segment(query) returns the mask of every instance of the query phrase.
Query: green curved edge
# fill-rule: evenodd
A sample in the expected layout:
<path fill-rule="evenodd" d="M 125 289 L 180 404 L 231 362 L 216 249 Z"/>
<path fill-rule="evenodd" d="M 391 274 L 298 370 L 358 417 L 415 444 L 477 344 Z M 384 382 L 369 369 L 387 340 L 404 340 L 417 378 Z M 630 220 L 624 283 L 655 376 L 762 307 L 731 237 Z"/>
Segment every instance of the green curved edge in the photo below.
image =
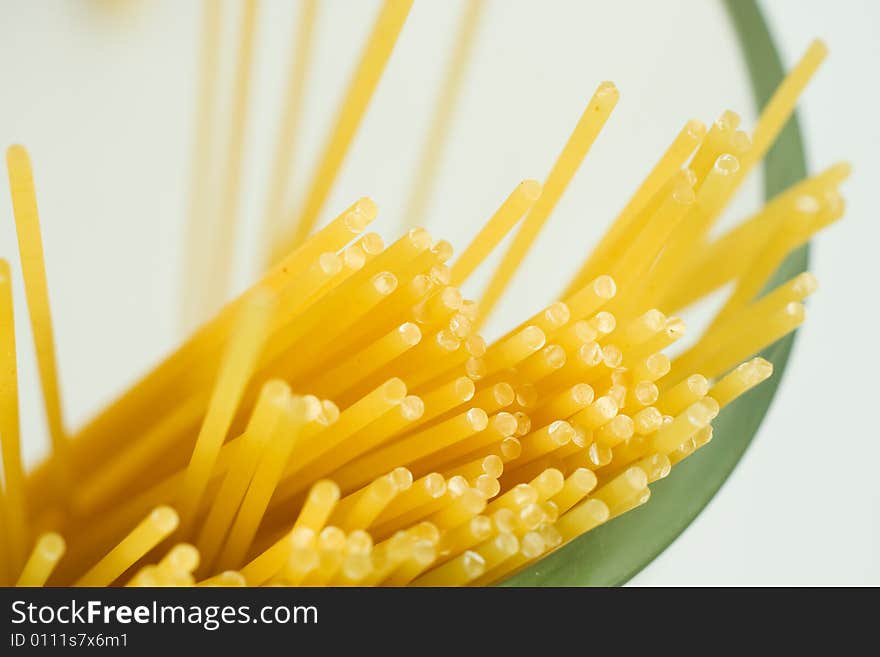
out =
<path fill-rule="evenodd" d="M 762 355 L 775 365 L 774 377 L 728 407 L 715 422 L 715 438 L 711 443 L 678 466 L 668 478 L 653 485 L 651 500 L 645 505 L 591 532 L 503 582 L 501 586 L 616 586 L 624 583 L 645 567 L 683 532 L 715 495 L 737 464 L 756 433 L 778 388 L 794 342 L 793 334 L 766 349 Z M 762 108 L 784 75 L 784 69 L 763 16 L 754 0 L 723 0 L 734 24 L 746 61 L 757 106 Z M 764 176 L 765 197 L 769 198 L 806 176 L 806 163 L 796 116 L 791 119 L 766 157 Z M 805 270 L 808 263 L 808 245 L 790 255 L 770 282 L 772 287 Z"/>

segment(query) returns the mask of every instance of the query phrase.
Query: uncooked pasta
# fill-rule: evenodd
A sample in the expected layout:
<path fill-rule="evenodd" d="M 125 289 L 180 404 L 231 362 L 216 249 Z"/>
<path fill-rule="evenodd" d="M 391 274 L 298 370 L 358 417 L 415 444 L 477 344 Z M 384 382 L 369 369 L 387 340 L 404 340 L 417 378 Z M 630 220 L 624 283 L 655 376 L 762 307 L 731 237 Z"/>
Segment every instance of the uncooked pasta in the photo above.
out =
<path fill-rule="evenodd" d="M 202 263 L 187 285 L 189 323 L 202 310 L 214 313 L 176 350 L 84 426 L 69 432 L 64 422 L 32 164 L 22 145 L 8 148 L 7 163 L 29 317 L 52 451 L 33 472 L 22 471 L 14 321 L 9 264 L 0 266 L 0 428 L 3 474 L 0 582 L 19 585 L 242 586 L 457 586 L 494 584 L 625 512 L 650 502 L 651 486 L 712 439 L 712 422 L 724 408 L 772 375 L 772 364 L 754 355 L 797 328 L 804 321 L 804 300 L 817 289 L 816 279 L 806 272 L 769 291 L 764 288 L 784 257 L 844 213 L 838 188 L 849 172 L 841 163 L 800 182 L 720 237 L 711 229 L 747 174 L 759 163 L 794 110 L 799 95 L 826 52 L 816 41 L 780 86 L 750 133 L 730 110 L 709 126 L 688 120 L 569 281 L 559 281 L 563 294 L 546 308 L 535 308 L 509 283 L 621 99 L 611 82 L 599 83 L 552 167 L 539 180 L 520 181 L 456 258 L 451 244 L 415 226 L 388 244 L 369 228 L 380 208 L 371 198 L 359 198 L 316 231 L 328 194 L 406 19 L 412 1 L 386 0 L 358 63 L 299 210 L 279 229 L 292 161 L 281 147 L 276 153 L 262 240 L 269 270 L 245 292 L 220 308 L 233 241 L 257 2 L 246 1 L 237 48 L 233 103 L 220 190 L 225 195 L 209 254 L 197 253 L 204 219 L 213 99 L 219 86 L 214 72 L 220 44 L 217 3 L 207 2 L 198 111 L 201 124 L 193 167 L 189 258 Z M 315 3 L 303 3 L 297 64 L 292 70 L 279 139 L 291 140 L 304 94 Z M 478 18 L 476 2 L 466 9 L 431 140 L 442 140 Z M 727 285 L 727 297 L 706 330 L 684 351 L 671 350 L 686 332 L 680 311 Z M 481 337 L 480 330 L 504 293 L 516 298 L 526 319 L 492 342 Z M 502 243 L 506 249 L 479 298 L 465 299 L 461 286 Z M 426 204 L 435 153 L 426 153 L 422 178 L 408 200 L 414 212 Z"/>

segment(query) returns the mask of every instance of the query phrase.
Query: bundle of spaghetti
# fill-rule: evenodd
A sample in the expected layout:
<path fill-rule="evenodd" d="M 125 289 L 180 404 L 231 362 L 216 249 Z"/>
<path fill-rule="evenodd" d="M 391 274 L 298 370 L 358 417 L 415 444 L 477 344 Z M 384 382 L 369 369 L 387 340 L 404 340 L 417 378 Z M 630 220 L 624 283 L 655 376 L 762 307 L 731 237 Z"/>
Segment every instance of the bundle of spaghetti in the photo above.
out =
<path fill-rule="evenodd" d="M 591 530 L 650 500 L 651 485 L 712 439 L 712 422 L 720 411 L 772 375 L 772 364 L 755 355 L 799 326 L 817 281 L 807 272 L 767 292 L 764 287 L 786 255 L 843 214 L 839 187 L 849 169 L 839 164 L 792 187 L 727 234 L 713 238 L 711 228 L 748 171 L 759 162 L 794 109 L 798 95 L 825 52 L 817 41 L 778 90 L 750 135 L 738 129 L 739 117 L 729 110 L 707 130 L 699 121 L 689 121 L 634 194 L 561 297 L 491 342 L 478 332 L 612 112 L 619 95 L 612 83 L 600 84 L 544 182 L 520 182 L 455 261 L 451 245 L 416 227 L 388 245 L 367 230 L 379 210 L 370 198 L 359 199 L 307 239 L 296 237 L 291 250 L 244 294 L 227 304 L 169 357 L 72 436 L 64 432 L 33 176 L 27 152 L 16 145 L 7 158 L 27 299 L 54 448 L 43 464 L 28 474 L 21 468 L 14 327 L 9 267 L 0 268 L 0 426 L 4 464 L 0 580 L 21 585 L 240 586 L 482 585 L 498 582 Z M 387 1 L 357 74 L 309 196 L 297 234 L 310 231 L 410 3 Z M 707 329 L 685 352 L 666 353 L 684 334 L 684 321 L 673 313 L 730 282 L 733 290 Z M 481 297 L 470 301 L 461 290 L 472 273 L 516 226 L 520 225 Z M 295 89 L 302 85 L 303 71 L 293 73 Z M 279 150 L 280 169 L 290 167 Z"/>

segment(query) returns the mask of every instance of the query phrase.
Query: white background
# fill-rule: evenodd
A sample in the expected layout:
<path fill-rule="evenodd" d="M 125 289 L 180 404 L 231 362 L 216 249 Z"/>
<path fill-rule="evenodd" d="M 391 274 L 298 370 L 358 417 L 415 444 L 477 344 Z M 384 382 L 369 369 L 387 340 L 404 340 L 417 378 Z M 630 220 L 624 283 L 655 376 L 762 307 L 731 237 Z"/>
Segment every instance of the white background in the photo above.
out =
<path fill-rule="evenodd" d="M 195 2 L 122 0 L 31 2 L 0 1 L 0 144 L 25 143 L 34 157 L 68 425 L 79 425 L 179 341 L 178 317 L 184 209 L 188 179 L 199 5 Z M 852 162 L 856 172 L 845 188 L 848 216 L 814 242 L 813 268 L 821 281 L 784 382 L 757 439 L 718 496 L 683 536 L 633 581 L 637 584 L 880 584 L 880 494 L 875 475 L 880 459 L 880 432 L 873 417 L 878 367 L 877 256 L 878 107 L 876 85 L 880 9 L 874 2 L 774 0 L 763 5 L 787 63 L 793 61 L 815 35 L 826 39 L 832 54 L 805 96 L 801 118 L 812 171 L 844 158 Z M 493 333 L 550 300 L 682 123 L 691 116 L 710 121 L 728 107 L 742 112 L 746 126 L 755 118 L 747 78 L 729 22 L 720 4 L 701 0 L 602 2 L 575 0 L 491 0 L 485 17 L 429 215 L 424 222 L 433 233 L 461 246 L 520 179 L 543 178 L 596 84 L 610 78 L 621 88 L 621 101 L 489 327 Z M 367 193 L 381 205 L 378 229 L 390 240 L 395 236 L 432 102 L 461 6 L 460 1 L 418 0 L 322 218 Z M 256 273 L 255 243 L 297 3 L 263 0 L 235 274 L 240 290 Z M 376 0 L 332 0 L 321 5 L 317 46 L 297 156 L 295 205 L 376 9 Z M 23 416 L 28 462 L 37 459 L 46 442 L 21 283 L 16 284 Z M 19 272 L 7 190 L 0 185 L 0 254 Z M 760 181 L 753 175 L 724 223 L 733 221 L 759 204 Z"/>

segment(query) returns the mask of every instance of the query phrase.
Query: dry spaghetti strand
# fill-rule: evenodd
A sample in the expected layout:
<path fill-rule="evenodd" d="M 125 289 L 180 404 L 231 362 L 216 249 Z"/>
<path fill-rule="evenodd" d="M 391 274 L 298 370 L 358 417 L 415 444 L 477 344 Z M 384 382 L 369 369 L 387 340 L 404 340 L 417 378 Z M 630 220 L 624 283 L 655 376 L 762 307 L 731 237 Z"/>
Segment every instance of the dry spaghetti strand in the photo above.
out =
<path fill-rule="evenodd" d="M 406 227 L 413 227 L 423 220 L 443 156 L 456 106 L 465 76 L 468 62 L 473 49 L 485 0 L 467 0 L 453 48 L 453 53 L 448 64 L 428 130 L 428 135 L 423 147 L 403 217 L 403 222 Z"/>
<path fill-rule="evenodd" d="M 205 417 L 203 421 L 183 483 L 180 495 L 180 504 L 183 532 L 187 532 L 194 521 L 196 512 L 203 495 L 235 411 L 254 368 L 265 338 L 275 307 L 274 297 L 266 294 L 254 294 L 243 307 L 239 324 L 230 339 Z"/>
<path fill-rule="evenodd" d="M 0 259 L 0 455 L 2 453 L 4 493 L 0 498 L 2 513 L 4 536 L 0 541 L 5 549 L 5 564 L 11 571 L 9 575 L 13 576 L 22 568 L 26 555 L 29 534 L 21 454 L 18 397 L 16 350 L 10 268 L 5 260 Z"/>
<path fill-rule="evenodd" d="M 414 0 L 385 0 L 339 111 L 329 138 L 324 148 L 316 171 L 308 188 L 308 194 L 289 239 L 281 240 L 281 253 L 285 253 L 294 247 L 299 246 L 313 230 L 324 204 L 383 72 Z"/>
<path fill-rule="evenodd" d="M 295 48 L 283 106 L 281 125 L 278 132 L 262 232 L 265 242 L 263 246 L 265 265 L 268 266 L 281 258 L 282 254 L 274 250 L 282 231 L 282 214 L 295 162 L 295 145 L 304 103 L 307 76 L 312 56 L 317 8 L 317 0 L 302 0 L 296 23 Z"/>
<path fill-rule="evenodd" d="M 64 500 L 70 481 L 70 467 L 68 451 L 68 440 L 64 427 L 62 405 L 59 389 L 56 353 L 43 248 L 32 168 L 27 150 L 20 146 L 13 146 L 7 150 L 7 162 L 20 256 L 30 321 L 34 342 L 46 415 L 53 452 L 52 456 L 57 478 L 54 483 L 60 500 Z"/>
<path fill-rule="evenodd" d="M 200 54 L 200 69 L 195 112 L 195 134 L 190 176 L 191 183 L 188 191 L 187 228 L 185 247 L 185 260 L 181 317 L 184 330 L 190 331 L 201 319 L 198 314 L 202 309 L 198 296 L 205 288 L 209 253 L 204 247 L 203 239 L 207 231 L 209 187 L 213 149 L 212 139 L 214 135 L 216 116 L 215 110 L 223 3 L 212 0 L 203 0 Z"/>
<path fill-rule="evenodd" d="M 611 83 L 603 82 L 598 88 L 587 106 L 544 183 L 541 195 L 526 217 L 490 281 L 481 299 L 479 325 L 483 323 L 497 303 L 540 232 L 611 113 L 619 97 L 618 89 Z"/>
<path fill-rule="evenodd" d="M 245 144 L 245 130 L 247 122 L 258 11 L 258 0 L 245 0 L 244 4 L 237 52 L 228 148 L 222 175 L 221 202 L 215 210 L 218 223 L 213 229 L 213 248 L 206 288 L 203 293 L 204 303 L 203 316 L 208 316 L 224 302 L 230 284 L 233 256 L 237 225 L 242 177 L 241 173 Z"/>

